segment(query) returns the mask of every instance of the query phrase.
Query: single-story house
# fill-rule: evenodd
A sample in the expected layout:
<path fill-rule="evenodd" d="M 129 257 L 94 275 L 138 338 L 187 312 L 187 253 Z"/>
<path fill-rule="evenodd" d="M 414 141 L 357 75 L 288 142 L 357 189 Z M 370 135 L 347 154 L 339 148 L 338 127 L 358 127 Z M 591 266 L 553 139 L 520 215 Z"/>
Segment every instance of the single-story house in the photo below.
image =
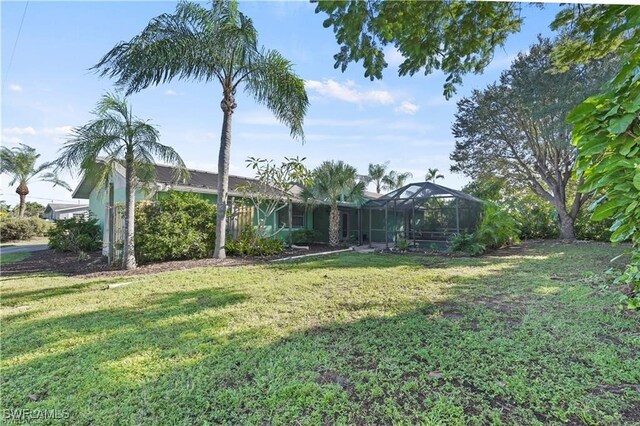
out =
<path fill-rule="evenodd" d="M 412 240 L 414 244 L 446 240 L 451 234 L 474 228 L 478 217 L 478 210 L 465 204 L 474 205 L 480 201 L 467 194 L 428 182 L 407 185 L 386 195 L 365 191 L 365 203 L 338 202 L 340 213 L 340 238 L 358 244 L 376 242 L 389 244 L 401 239 Z M 89 199 L 89 210 L 103 228 L 103 254 L 111 254 L 123 227 L 122 215 L 115 214 L 116 208 L 121 208 L 125 200 L 125 170 L 118 165 L 108 178 L 107 185 L 100 185 L 93 176 L 86 174 L 73 193 L 73 198 Z M 283 208 L 263 219 L 268 231 L 281 230 L 275 236 L 287 240 L 289 233 L 302 229 L 316 231 L 319 242 L 328 242 L 329 216 L 330 208 L 328 204 L 307 205 L 299 195 L 303 189 L 299 187 L 293 190 L 291 229 L 288 225 L 288 208 Z M 200 170 L 191 170 L 188 179 L 176 182 L 174 168 L 163 165 L 155 165 L 156 177 L 152 184 L 136 192 L 136 201 L 160 199 L 170 190 L 192 192 L 212 203 L 217 201 L 218 174 Z M 232 235 L 236 235 L 242 223 L 258 224 L 259 219 L 254 209 L 231 210 L 232 214 L 227 226 Z M 250 178 L 231 175 L 229 179 L 229 204 L 231 209 L 237 209 L 235 201 L 243 197 L 242 186 L 256 181 Z"/>
<path fill-rule="evenodd" d="M 89 215 L 89 204 L 55 203 L 49 203 L 46 207 L 43 215 L 45 219 L 54 220 L 69 219 L 73 218 L 80 219 L 86 219 Z"/>

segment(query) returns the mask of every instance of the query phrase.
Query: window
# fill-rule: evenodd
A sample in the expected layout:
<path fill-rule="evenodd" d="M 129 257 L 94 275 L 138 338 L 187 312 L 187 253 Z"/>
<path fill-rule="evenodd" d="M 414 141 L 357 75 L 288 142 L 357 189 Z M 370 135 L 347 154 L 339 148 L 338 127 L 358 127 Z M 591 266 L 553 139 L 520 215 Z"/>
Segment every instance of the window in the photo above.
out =
<path fill-rule="evenodd" d="M 304 228 L 305 222 L 305 210 L 303 206 L 294 204 L 292 206 L 292 228 Z M 288 206 L 282 207 L 282 209 L 278 211 L 278 222 L 279 226 L 288 227 Z"/>

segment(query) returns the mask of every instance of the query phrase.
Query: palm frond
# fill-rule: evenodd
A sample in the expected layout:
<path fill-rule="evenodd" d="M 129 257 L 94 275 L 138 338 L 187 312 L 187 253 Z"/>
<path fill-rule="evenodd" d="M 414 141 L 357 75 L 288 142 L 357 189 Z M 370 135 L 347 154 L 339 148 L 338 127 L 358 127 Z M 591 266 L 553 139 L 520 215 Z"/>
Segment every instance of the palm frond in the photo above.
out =
<path fill-rule="evenodd" d="M 280 121 L 289 127 L 292 136 L 304 140 L 303 122 L 309 103 L 303 80 L 293 72 L 291 63 L 277 51 L 271 50 L 260 55 L 258 60 L 251 65 L 251 71 L 247 76 L 245 90 L 254 97 L 257 102 L 266 106 L 276 117 Z"/>
<path fill-rule="evenodd" d="M 140 34 L 134 37 L 128 42 L 121 42 L 110 51 L 92 68 L 102 76 L 117 77 L 116 85 L 125 88 L 127 95 L 139 91 L 152 85 L 169 82 L 175 78 L 208 81 L 217 78 L 221 83 L 225 64 L 225 41 L 222 37 L 221 27 L 225 17 L 229 16 L 229 9 L 223 4 L 218 4 L 210 10 L 194 3 L 183 2 L 178 4 L 175 14 L 164 14 L 154 18 Z"/>

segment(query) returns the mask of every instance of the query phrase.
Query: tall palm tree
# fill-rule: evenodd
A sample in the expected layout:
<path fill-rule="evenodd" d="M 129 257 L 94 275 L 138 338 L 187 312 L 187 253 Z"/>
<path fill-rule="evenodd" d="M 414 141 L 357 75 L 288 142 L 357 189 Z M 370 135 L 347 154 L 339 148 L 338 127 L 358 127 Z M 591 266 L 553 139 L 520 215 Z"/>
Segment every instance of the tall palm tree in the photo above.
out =
<path fill-rule="evenodd" d="M 434 183 L 439 179 L 444 179 L 444 175 L 440 174 L 438 168 L 428 168 L 428 171 L 425 177 L 425 181 Z"/>
<path fill-rule="evenodd" d="M 0 147 L 0 173 L 5 173 L 11 176 L 10 187 L 17 183 L 19 184 L 15 192 L 19 195 L 19 216 L 24 217 L 26 206 L 26 197 L 29 193 L 28 183 L 32 181 L 41 181 L 53 183 L 54 187 L 58 185 L 63 187 L 68 190 L 71 190 L 68 184 L 61 180 L 53 170 L 55 167 L 55 162 L 46 162 L 39 165 L 35 165 L 40 156 L 33 147 L 23 144 L 12 149 L 5 147 Z"/>
<path fill-rule="evenodd" d="M 306 189 L 303 196 L 310 203 L 324 202 L 330 204 L 329 237 L 329 242 L 330 246 L 334 247 L 339 245 L 339 237 L 340 217 L 338 207 L 338 202 L 349 201 L 359 203 L 363 201 L 365 182 L 359 181 L 356 168 L 341 161 L 325 161 L 312 172 L 312 185 Z"/>
<path fill-rule="evenodd" d="M 220 104 L 223 116 L 218 162 L 217 215 L 216 239 L 214 256 L 221 259 L 225 257 L 226 222 L 224 213 L 227 209 L 228 181 L 231 139 L 232 117 L 236 107 L 236 91 L 240 86 L 259 103 L 264 105 L 283 123 L 289 127 L 292 136 L 304 140 L 303 121 L 308 105 L 308 101 L 303 80 L 292 71 L 292 64 L 277 51 L 265 49 L 258 44 L 257 33 L 250 18 L 239 12 L 236 1 L 214 1 L 212 8 L 207 9 L 195 3 L 180 2 L 174 14 L 163 14 L 153 19 L 142 32 L 128 42 L 121 42 L 105 55 L 94 68 L 103 76 L 118 77 L 117 85 L 126 88 L 127 94 L 176 79 L 208 82 L 216 81 L 222 86 L 222 100 Z"/>
<path fill-rule="evenodd" d="M 377 193 L 380 193 L 383 186 L 384 176 L 385 178 L 387 167 L 388 169 L 389 161 L 381 164 L 376 164 L 370 163 L 368 167 L 368 180 L 375 183 Z"/>
<path fill-rule="evenodd" d="M 60 156 L 56 162 L 59 168 L 78 169 L 97 178 L 97 182 L 106 183 L 110 174 L 119 165 L 125 168 L 125 229 L 123 259 L 123 268 L 133 270 L 136 266 L 134 244 L 135 208 L 135 192 L 143 183 L 153 180 L 155 170 L 153 166 L 155 157 L 159 158 L 162 162 L 176 167 L 178 177 L 184 176 L 185 172 L 184 162 L 173 148 L 159 143 L 159 132 L 150 124 L 134 116 L 131 108 L 125 100 L 114 95 L 106 94 L 99 101 L 94 112 L 95 119 L 82 126 L 74 128 L 71 136 L 60 151 Z"/>
<path fill-rule="evenodd" d="M 408 179 L 413 177 L 412 173 L 408 172 L 401 173 L 391 170 L 383 179 L 383 183 L 386 189 L 391 190 L 397 189 L 403 187 Z"/>

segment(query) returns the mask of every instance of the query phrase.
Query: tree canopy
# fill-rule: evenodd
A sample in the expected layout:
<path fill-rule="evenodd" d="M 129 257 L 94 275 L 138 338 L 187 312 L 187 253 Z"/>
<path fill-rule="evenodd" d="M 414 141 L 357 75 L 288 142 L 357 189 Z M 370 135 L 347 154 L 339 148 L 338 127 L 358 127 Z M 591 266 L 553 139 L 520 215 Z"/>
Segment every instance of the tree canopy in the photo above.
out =
<path fill-rule="evenodd" d="M 473 178 L 480 178 L 488 174 L 497 176 L 513 188 L 529 188 L 540 197 L 554 205 L 560 217 L 563 238 L 573 239 L 573 223 L 588 195 L 576 191 L 573 176 L 576 153 L 571 143 L 571 127 L 566 121 L 567 113 L 585 98 L 594 93 L 612 74 L 616 62 L 611 60 L 594 62 L 586 66 L 575 66 L 561 74 L 551 74 L 553 44 L 547 39 L 540 39 L 528 52 L 519 54 L 508 71 L 501 74 L 500 81 L 482 90 L 474 90 L 471 96 L 459 101 L 453 132 L 456 139 L 456 147 L 450 158 L 455 162 L 451 171 L 462 173 Z"/>
<path fill-rule="evenodd" d="M 362 61 L 365 78 L 380 79 L 388 63 L 385 59 L 384 47 L 392 45 L 404 58 L 398 69 L 399 76 L 412 75 L 421 72 L 428 74 L 440 69 L 445 75 L 444 94 L 448 99 L 454 94 L 465 73 L 479 73 L 491 62 L 495 48 L 503 45 L 509 35 L 519 31 L 522 23 L 521 4 L 512 2 L 465 2 L 453 0 L 439 1 L 338 1 L 320 0 L 316 7 L 316 13 L 325 13 L 327 17 L 323 24 L 325 28 L 332 27 L 341 51 L 335 55 L 335 67 L 345 71 L 349 63 Z"/>

